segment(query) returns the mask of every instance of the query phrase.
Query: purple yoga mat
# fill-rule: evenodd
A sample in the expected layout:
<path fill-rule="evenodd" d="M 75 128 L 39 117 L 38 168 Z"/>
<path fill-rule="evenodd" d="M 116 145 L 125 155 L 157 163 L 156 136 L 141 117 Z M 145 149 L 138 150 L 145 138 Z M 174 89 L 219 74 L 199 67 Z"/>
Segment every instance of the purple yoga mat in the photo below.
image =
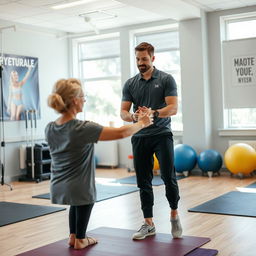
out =
<path fill-rule="evenodd" d="M 188 256 L 214 256 L 218 254 L 218 251 L 213 249 L 198 248 L 196 249 L 191 252 L 185 255 Z"/>
<path fill-rule="evenodd" d="M 211 239 L 203 237 L 185 236 L 180 239 L 172 239 L 171 234 L 166 234 L 158 233 L 154 236 L 150 236 L 143 240 L 132 240 L 131 237 L 135 230 L 118 229 L 105 227 L 102 227 L 88 232 L 88 235 L 97 238 L 99 242 L 98 244 L 88 247 L 82 250 L 77 250 L 68 247 L 67 239 L 62 240 L 36 249 L 19 254 L 19 256 L 70 256 L 132 256 L 153 256 L 168 255 L 183 256 L 206 243 Z M 201 256 L 201 254 L 192 254 L 192 256 L 199 255 Z"/>

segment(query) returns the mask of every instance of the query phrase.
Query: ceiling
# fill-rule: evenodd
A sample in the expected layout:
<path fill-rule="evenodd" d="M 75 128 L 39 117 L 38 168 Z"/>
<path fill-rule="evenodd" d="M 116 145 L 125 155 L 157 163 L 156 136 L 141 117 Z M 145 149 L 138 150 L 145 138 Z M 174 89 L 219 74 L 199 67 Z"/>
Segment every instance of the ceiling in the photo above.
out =
<path fill-rule="evenodd" d="M 101 30 L 136 24 L 163 20 L 168 19 L 180 20 L 200 17 L 200 9 L 207 12 L 256 5 L 256 0 L 156 0 L 75 0 L 0 0 L 0 19 L 11 22 L 14 24 L 23 24 L 32 25 L 38 27 L 56 30 L 61 32 L 82 33 L 93 31 L 98 34 Z M 71 2 L 81 3 L 73 7 L 58 9 L 51 8 L 57 5 L 70 3 Z"/>

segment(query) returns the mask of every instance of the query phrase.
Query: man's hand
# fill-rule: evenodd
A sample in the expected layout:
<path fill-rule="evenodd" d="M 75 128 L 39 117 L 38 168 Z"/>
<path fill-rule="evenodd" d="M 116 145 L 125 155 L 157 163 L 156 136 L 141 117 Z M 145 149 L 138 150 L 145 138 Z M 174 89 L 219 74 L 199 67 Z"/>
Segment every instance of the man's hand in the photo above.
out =
<path fill-rule="evenodd" d="M 142 107 L 138 107 L 138 110 L 136 110 L 142 113 L 148 113 L 153 117 L 154 110 L 150 109 L 152 108 L 148 108 L 144 106 Z"/>
<path fill-rule="evenodd" d="M 140 115 L 140 111 L 139 108 L 136 112 L 131 115 L 132 120 L 136 122 L 138 121 L 139 113 Z"/>
<path fill-rule="evenodd" d="M 153 118 L 153 113 L 151 109 L 152 108 L 148 108 L 144 106 L 143 107 L 139 107 L 137 111 L 136 112 L 138 120 L 140 120 L 140 118 L 146 115 L 150 117 L 151 118 Z"/>

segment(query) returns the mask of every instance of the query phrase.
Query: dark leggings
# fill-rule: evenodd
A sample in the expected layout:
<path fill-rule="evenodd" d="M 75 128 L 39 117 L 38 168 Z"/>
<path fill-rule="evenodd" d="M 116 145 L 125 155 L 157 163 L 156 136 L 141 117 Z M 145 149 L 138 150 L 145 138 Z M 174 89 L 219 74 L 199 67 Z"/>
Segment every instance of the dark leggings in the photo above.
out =
<path fill-rule="evenodd" d="M 76 234 L 76 238 L 80 239 L 84 239 L 85 237 L 88 224 L 93 206 L 95 204 L 89 204 L 91 205 L 72 206 L 70 206 L 69 215 L 69 220 L 70 234 Z"/>
<path fill-rule="evenodd" d="M 168 201 L 171 209 L 175 210 L 178 206 L 179 196 L 179 192 L 174 165 L 173 138 L 171 132 L 170 134 L 161 135 L 146 137 L 132 137 L 133 152 L 134 158 L 134 163 L 136 174 L 138 187 L 140 188 L 141 208 L 143 212 L 144 218 L 149 218 L 153 217 L 153 210 L 154 198 L 152 186 L 153 172 L 153 154 L 155 153 L 160 165 L 160 171 L 161 177 L 164 182 L 165 186 L 165 194 Z"/>

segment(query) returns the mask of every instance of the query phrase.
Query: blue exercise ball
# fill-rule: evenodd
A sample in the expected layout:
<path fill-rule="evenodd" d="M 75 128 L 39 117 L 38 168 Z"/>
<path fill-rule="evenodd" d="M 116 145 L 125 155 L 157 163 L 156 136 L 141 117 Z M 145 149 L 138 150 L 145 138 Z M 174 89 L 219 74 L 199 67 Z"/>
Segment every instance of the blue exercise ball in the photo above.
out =
<path fill-rule="evenodd" d="M 222 158 L 221 154 L 215 150 L 211 149 L 209 149 L 202 152 L 198 155 L 198 160 L 197 158 L 199 168 L 203 171 L 206 172 L 215 172 L 219 171 L 222 166 L 223 161 Z"/>
<path fill-rule="evenodd" d="M 179 144 L 174 147 L 174 163 L 176 171 L 181 173 L 187 171 L 191 171 L 195 166 L 197 162 L 197 154 L 195 150 L 190 146 L 185 144 Z"/>

